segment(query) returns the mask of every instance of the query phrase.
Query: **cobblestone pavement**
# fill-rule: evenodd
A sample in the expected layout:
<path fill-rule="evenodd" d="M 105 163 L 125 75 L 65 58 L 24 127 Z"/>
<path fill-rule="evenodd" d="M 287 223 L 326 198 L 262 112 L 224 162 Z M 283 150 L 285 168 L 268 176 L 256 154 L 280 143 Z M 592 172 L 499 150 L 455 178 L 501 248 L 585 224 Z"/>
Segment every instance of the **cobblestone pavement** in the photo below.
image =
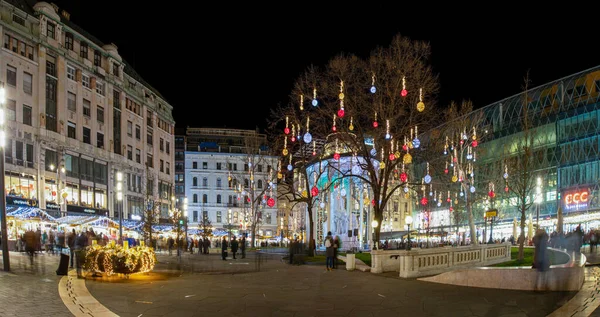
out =
<path fill-rule="evenodd" d="M 349 272 L 341 269 L 328 272 L 324 267 L 311 265 L 293 266 L 283 263 L 276 254 L 261 265 L 260 271 L 256 269 L 240 270 L 240 267 L 252 267 L 256 262 L 253 254 L 246 259 L 222 261 L 218 255 L 185 255 L 180 258 L 161 255 L 155 273 L 124 280 L 106 278 L 86 281 L 87 288 L 96 299 L 119 316 L 312 316 L 508 316 L 545 316 L 554 311 L 574 296 L 577 292 L 531 292 L 460 287 L 398 278 L 396 273 L 374 274 L 357 271 Z M 177 271 L 177 264 L 182 271 Z"/>
<path fill-rule="evenodd" d="M 6 272 L 2 271 L 3 264 L 0 264 L 0 316 L 73 316 L 63 303 L 58 294 L 58 282 L 62 276 L 56 275 L 56 270 L 58 266 L 59 256 L 46 254 L 41 254 L 34 257 L 34 264 L 31 265 L 29 257 L 22 253 L 14 252 L 10 252 L 10 258 L 11 272 Z M 0 251 L 0 263 L 2 259 Z"/>

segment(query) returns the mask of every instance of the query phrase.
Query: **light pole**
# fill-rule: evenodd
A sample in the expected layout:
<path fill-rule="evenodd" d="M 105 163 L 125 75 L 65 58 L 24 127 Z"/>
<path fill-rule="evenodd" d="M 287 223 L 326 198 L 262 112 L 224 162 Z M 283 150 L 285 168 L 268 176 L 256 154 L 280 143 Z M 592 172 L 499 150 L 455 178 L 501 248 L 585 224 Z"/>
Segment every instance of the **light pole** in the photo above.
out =
<path fill-rule="evenodd" d="M 375 231 L 378 225 L 378 221 L 375 219 L 374 219 L 371 224 L 372 229 L 373 231 L 372 235 L 373 243 L 373 249 L 377 249 L 377 242 L 375 240 Z"/>
<path fill-rule="evenodd" d="M 231 239 L 231 232 L 232 214 L 232 210 L 230 209 L 228 209 L 228 217 L 227 215 L 228 221 L 227 227 L 228 231 L 228 241 L 232 240 Z"/>
<path fill-rule="evenodd" d="M 119 216 L 119 239 L 122 246 L 123 244 L 123 237 L 122 233 L 123 221 L 123 217 L 121 205 L 123 196 L 123 191 L 122 193 L 123 185 L 123 176 L 122 172 L 118 171 L 116 174 L 116 192 L 117 204 L 116 208 Z"/>
<path fill-rule="evenodd" d="M 536 191 L 536 197 L 535 201 L 536 205 L 536 224 L 538 230 L 539 228 L 539 215 L 540 203 L 541 203 L 543 199 L 542 192 L 542 178 L 538 176 L 537 180 Z"/>
<path fill-rule="evenodd" d="M 63 194 L 60 188 L 61 181 L 60 178 L 59 169 L 60 168 L 56 167 L 56 185 L 57 201 L 56 201 L 59 207 L 59 212 L 62 218 L 62 216 L 66 216 L 66 195 L 62 199 L 62 203 L 60 199 Z M 65 168 L 62 162 L 61 161 L 61 165 L 60 172 L 65 173 Z M 51 163 L 49 167 L 51 171 L 55 170 L 55 165 Z M 63 210 L 62 206 L 64 203 L 65 207 L 65 211 L 63 213 Z"/>
<path fill-rule="evenodd" d="M 185 198 L 184 196 L 183 212 L 184 218 L 185 224 L 184 222 L 185 234 L 185 245 L 187 249 L 188 242 L 188 238 L 187 234 L 188 228 L 188 200 L 187 195 Z"/>
<path fill-rule="evenodd" d="M 408 236 L 407 241 L 406 250 L 411 250 L 410 230 L 410 226 L 413 221 L 413 219 L 411 215 L 407 215 L 405 218 L 405 222 L 407 226 L 408 230 Z"/>
<path fill-rule="evenodd" d="M 0 88 L 0 174 L 0 187 L 2 190 L 2 197 L 0 198 L 1 232 L 1 237 L 3 260 L 3 265 L 4 271 L 10 271 L 8 240 L 6 216 L 6 204 L 5 181 L 5 176 L 4 165 L 5 161 L 4 154 L 4 150 L 6 139 L 4 127 L 5 115 L 4 109 L 5 101 L 5 91 L 3 85 Z"/>

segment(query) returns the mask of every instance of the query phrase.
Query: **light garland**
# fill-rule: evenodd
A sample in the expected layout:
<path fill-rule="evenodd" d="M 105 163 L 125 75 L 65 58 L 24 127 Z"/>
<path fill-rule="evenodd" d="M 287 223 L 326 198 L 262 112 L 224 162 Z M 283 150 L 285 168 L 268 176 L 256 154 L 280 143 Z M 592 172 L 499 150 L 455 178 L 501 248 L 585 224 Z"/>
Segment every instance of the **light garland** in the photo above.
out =
<path fill-rule="evenodd" d="M 312 104 L 314 107 L 318 106 L 317 94 L 317 90 L 315 87 L 313 90 L 313 97 Z"/>
<path fill-rule="evenodd" d="M 423 88 L 420 88 L 419 91 L 419 102 L 417 104 L 417 109 L 419 112 L 423 112 L 425 108 L 425 105 L 423 101 L 423 97 L 422 92 Z"/>
<path fill-rule="evenodd" d="M 340 108 L 338 111 L 338 117 L 343 118 L 345 114 L 344 103 L 344 96 L 343 89 L 344 85 L 343 81 L 340 81 L 340 91 L 339 95 L 340 103 Z"/>
<path fill-rule="evenodd" d="M 109 276 L 118 273 L 128 275 L 138 273 L 143 273 L 151 271 L 154 267 L 156 262 L 156 257 L 153 249 L 145 246 L 138 246 L 125 249 L 120 245 L 110 244 L 105 246 L 95 245 L 86 247 L 86 249 L 78 252 L 83 252 L 84 263 L 83 265 L 84 269 L 98 273 L 104 273 Z"/>
<path fill-rule="evenodd" d="M 304 100 L 303 101 L 303 96 L 301 93 L 300 98 L 300 109 L 301 111 L 304 110 L 303 104 Z"/>

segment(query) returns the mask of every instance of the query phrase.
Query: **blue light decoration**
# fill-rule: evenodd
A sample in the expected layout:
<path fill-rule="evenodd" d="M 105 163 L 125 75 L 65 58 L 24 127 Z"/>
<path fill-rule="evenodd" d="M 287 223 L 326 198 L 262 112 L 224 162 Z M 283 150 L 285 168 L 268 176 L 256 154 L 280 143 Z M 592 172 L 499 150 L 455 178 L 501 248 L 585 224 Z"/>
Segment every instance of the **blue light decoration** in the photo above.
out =
<path fill-rule="evenodd" d="M 373 94 L 377 93 L 376 92 L 376 88 L 374 85 L 370 88 L 370 92 Z"/>
<path fill-rule="evenodd" d="M 505 172 L 503 175 L 503 178 L 506 179 L 508 178 L 508 173 Z"/>
<path fill-rule="evenodd" d="M 391 137 L 392 136 L 388 133 L 386 133 L 385 138 L 387 140 L 389 140 Z"/>
<path fill-rule="evenodd" d="M 371 156 L 376 156 L 377 152 L 375 148 L 372 148 L 370 151 Z"/>
<path fill-rule="evenodd" d="M 466 156 L 467 160 L 471 160 L 473 157 L 474 156 L 470 153 L 469 152 Z"/>
<path fill-rule="evenodd" d="M 312 142 L 312 135 L 308 132 L 306 132 L 303 137 L 304 142 L 307 143 L 307 144 Z"/>
<path fill-rule="evenodd" d="M 352 173 L 355 175 L 357 175 L 361 173 L 361 169 L 358 165 L 354 165 L 352 168 Z"/>
<path fill-rule="evenodd" d="M 289 163 L 287 167 L 288 171 L 292 171 L 293 170 L 293 166 L 290 164 Z"/>
<path fill-rule="evenodd" d="M 408 193 L 409 189 L 408 187 L 404 187 L 404 192 L 407 193 Z"/>
<path fill-rule="evenodd" d="M 430 191 L 429 194 L 429 196 L 433 196 L 433 192 Z M 435 201 L 435 198 L 434 199 Z"/>
<path fill-rule="evenodd" d="M 461 191 L 459 195 L 461 196 L 459 197 L 463 197 L 464 195 L 463 191 Z"/>
<path fill-rule="evenodd" d="M 470 188 L 470 192 L 473 193 L 475 193 L 476 189 L 474 186 L 471 186 Z"/>
<path fill-rule="evenodd" d="M 447 150 L 445 148 L 443 154 L 446 155 L 448 154 Z"/>
<path fill-rule="evenodd" d="M 438 208 L 439 207 L 441 206 L 441 202 L 439 200 L 437 203 Z"/>
<path fill-rule="evenodd" d="M 317 107 L 318 105 L 318 100 L 317 99 L 313 99 L 312 102 L 312 106 Z"/>
<path fill-rule="evenodd" d="M 413 147 L 415 148 L 419 148 L 420 144 L 420 140 L 417 138 L 416 138 L 411 142 L 413 143 Z"/>
<path fill-rule="evenodd" d="M 430 183 L 432 179 L 430 175 L 428 173 L 424 178 L 425 183 L 428 184 Z"/>

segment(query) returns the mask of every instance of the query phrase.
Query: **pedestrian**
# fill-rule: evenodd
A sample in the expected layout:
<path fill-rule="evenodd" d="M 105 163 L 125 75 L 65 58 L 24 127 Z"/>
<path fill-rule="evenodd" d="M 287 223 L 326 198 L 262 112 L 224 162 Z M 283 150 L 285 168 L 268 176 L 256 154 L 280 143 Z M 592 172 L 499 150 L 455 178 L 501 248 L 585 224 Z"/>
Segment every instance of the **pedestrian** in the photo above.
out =
<path fill-rule="evenodd" d="M 222 256 L 222 260 L 226 261 L 227 253 L 228 244 L 225 236 L 224 235 L 221 244 Z"/>
<path fill-rule="evenodd" d="M 88 244 L 88 238 L 87 234 L 82 231 L 75 241 L 76 264 L 77 274 L 78 278 L 83 278 L 82 271 L 82 266 L 84 262 L 85 250 Z"/>
<path fill-rule="evenodd" d="M 168 243 L 168 251 L 170 256 L 172 255 L 172 251 L 174 244 L 174 239 L 171 237 L 169 237 L 168 241 L 167 245 Z"/>
<path fill-rule="evenodd" d="M 534 237 L 533 236 L 533 241 L 535 248 L 533 268 L 536 268 L 538 271 L 543 272 L 549 269 L 550 266 L 549 255 L 547 251 L 548 241 L 548 235 L 544 229 L 538 229 Z"/>
<path fill-rule="evenodd" d="M 75 251 L 75 241 L 77 237 L 75 230 L 76 229 L 72 229 L 72 232 L 69 233 L 67 237 L 67 245 L 70 251 L 70 268 L 73 268 Z"/>
<path fill-rule="evenodd" d="M 245 253 L 246 247 L 246 237 L 244 233 L 240 242 L 240 247 L 242 258 L 243 260 L 246 256 L 246 251 Z"/>
<path fill-rule="evenodd" d="M 203 253 L 205 254 L 209 254 L 210 242 L 210 240 L 206 237 L 204 237 L 203 244 Z"/>
<path fill-rule="evenodd" d="M 338 249 L 339 249 L 341 245 L 339 236 L 335 235 L 337 236 L 334 239 L 334 246 L 333 244 L 334 251 L 332 267 L 335 269 L 337 269 L 337 259 Z M 386 241 L 386 250 L 387 248 L 387 239 Z"/>
<path fill-rule="evenodd" d="M 239 246 L 238 241 L 237 241 L 235 236 L 233 236 L 233 240 L 231 242 L 231 250 L 233 255 L 233 259 L 236 259 L 236 254 Z"/>
<path fill-rule="evenodd" d="M 25 249 L 30 258 L 30 262 L 32 266 L 33 264 L 33 259 L 35 251 L 36 245 L 36 233 L 35 233 L 30 229 L 24 234 L 25 242 Z"/>
<path fill-rule="evenodd" d="M 333 267 L 334 247 L 334 243 L 332 235 L 330 231 L 329 231 L 325 239 L 326 255 L 326 269 L 327 271 L 331 271 Z"/>

